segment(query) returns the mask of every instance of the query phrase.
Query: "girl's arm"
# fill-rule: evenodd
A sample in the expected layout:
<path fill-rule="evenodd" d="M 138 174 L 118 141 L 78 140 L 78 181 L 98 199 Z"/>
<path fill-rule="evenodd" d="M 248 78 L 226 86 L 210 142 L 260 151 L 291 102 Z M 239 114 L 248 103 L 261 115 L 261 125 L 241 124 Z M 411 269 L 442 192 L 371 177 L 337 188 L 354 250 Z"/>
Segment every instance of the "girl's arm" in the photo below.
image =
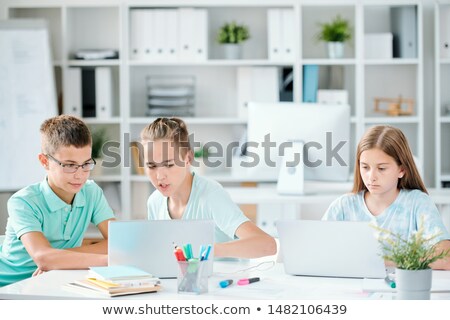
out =
<path fill-rule="evenodd" d="M 450 240 L 443 240 L 436 245 L 436 253 L 438 254 L 443 251 L 447 251 L 448 253 L 447 257 L 442 259 L 438 260 L 432 264 L 431 265 L 432 269 L 443 270 L 450 270 Z"/>
<path fill-rule="evenodd" d="M 215 256 L 220 257 L 250 258 L 257 258 L 276 254 L 277 248 L 274 238 L 269 235 L 256 226 L 253 222 L 248 221 L 241 224 L 236 231 L 236 236 L 240 239 L 224 243 L 219 243 L 215 244 L 214 251 Z"/>

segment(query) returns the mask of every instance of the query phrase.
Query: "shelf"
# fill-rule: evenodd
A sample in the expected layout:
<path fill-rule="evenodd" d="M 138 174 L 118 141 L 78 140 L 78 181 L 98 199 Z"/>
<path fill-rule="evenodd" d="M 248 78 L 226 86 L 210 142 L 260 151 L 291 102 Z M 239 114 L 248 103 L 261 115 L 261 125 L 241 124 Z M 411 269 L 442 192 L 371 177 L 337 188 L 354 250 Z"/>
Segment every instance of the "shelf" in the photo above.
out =
<path fill-rule="evenodd" d="M 450 116 L 441 116 L 440 121 L 442 123 L 450 123 Z"/>
<path fill-rule="evenodd" d="M 420 60 L 416 59 L 409 59 L 397 58 L 393 58 L 391 59 L 368 59 L 364 61 L 364 64 L 369 65 L 418 65 Z"/>
<path fill-rule="evenodd" d="M 128 61 L 129 66 L 135 67 L 144 66 L 203 66 L 207 67 L 216 66 L 237 66 L 235 67 L 244 66 L 290 66 L 294 65 L 294 62 L 284 61 L 255 60 L 248 60 L 244 59 L 234 60 L 210 60 L 199 62 L 193 62 L 185 61 L 187 62 L 179 61 L 138 61 L 132 60 Z"/>
<path fill-rule="evenodd" d="M 244 125 L 247 123 L 247 119 L 235 118 L 209 117 L 208 117 L 183 117 L 183 119 L 187 124 L 216 125 L 222 124 L 226 125 Z M 155 117 L 137 117 L 133 118 L 130 118 L 130 124 L 149 124 L 157 118 Z"/>
<path fill-rule="evenodd" d="M 92 118 L 83 118 L 83 121 L 87 124 L 120 124 L 121 122 L 121 118 L 117 117 L 113 117 L 113 118 L 104 119 Z"/>
<path fill-rule="evenodd" d="M 304 65 L 352 65 L 356 64 L 356 60 L 354 59 L 305 59 L 301 61 Z"/>
<path fill-rule="evenodd" d="M 369 124 L 374 123 L 398 124 L 403 124 L 401 123 L 408 124 L 416 124 L 420 122 L 419 117 L 415 116 L 409 117 L 410 116 L 389 117 L 383 116 L 385 117 L 368 117 L 364 119 L 364 122 Z"/>
<path fill-rule="evenodd" d="M 120 64 L 120 60 L 114 59 L 109 59 L 111 60 L 105 59 L 107 60 L 70 60 L 68 61 L 68 65 L 72 67 L 88 67 L 93 66 L 91 67 L 100 66 L 119 66 Z"/>
<path fill-rule="evenodd" d="M 441 59 L 440 62 L 440 64 L 450 64 L 450 58 L 444 58 L 446 59 Z"/>

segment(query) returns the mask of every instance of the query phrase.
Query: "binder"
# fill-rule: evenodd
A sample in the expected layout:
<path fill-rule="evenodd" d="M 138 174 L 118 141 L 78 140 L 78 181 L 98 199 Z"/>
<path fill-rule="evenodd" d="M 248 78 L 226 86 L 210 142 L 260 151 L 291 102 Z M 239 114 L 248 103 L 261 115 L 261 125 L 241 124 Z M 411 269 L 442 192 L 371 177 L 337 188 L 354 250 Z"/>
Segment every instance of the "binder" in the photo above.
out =
<path fill-rule="evenodd" d="M 208 15 L 206 9 L 195 9 L 194 12 L 194 38 L 194 55 L 195 61 L 206 61 L 208 58 Z"/>
<path fill-rule="evenodd" d="M 179 61 L 194 61 L 194 48 L 195 46 L 193 42 L 194 32 L 194 8 L 179 8 L 178 11 L 178 22 L 179 20 L 178 28 L 179 28 L 178 32 L 179 36 L 178 41 Z"/>
<path fill-rule="evenodd" d="M 303 102 L 314 103 L 317 101 L 316 97 L 318 88 L 318 74 L 319 70 L 318 65 L 304 65 L 303 68 Z"/>
<path fill-rule="evenodd" d="M 289 61 L 293 62 L 295 58 L 295 35 L 297 35 L 294 18 L 294 13 L 293 9 L 282 9 L 281 12 L 281 16 L 282 26 L 281 30 L 282 46 L 282 57 L 283 61 Z"/>
<path fill-rule="evenodd" d="M 165 41 L 164 46 L 165 53 L 163 58 L 167 61 L 178 61 L 178 34 L 179 30 L 178 25 L 178 11 L 173 9 L 170 10 L 165 10 L 162 12 L 164 20 L 164 25 L 163 27 L 165 31 L 165 35 L 164 40 Z"/>
<path fill-rule="evenodd" d="M 277 67 L 240 67 L 237 72 L 238 108 L 238 117 L 245 119 L 247 118 L 247 106 L 249 102 L 279 102 L 279 72 Z"/>
<path fill-rule="evenodd" d="M 141 60 L 145 59 L 145 43 L 146 45 L 145 36 L 146 31 L 145 24 L 145 17 L 146 19 L 145 12 L 148 10 L 138 9 L 130 10 L 130 59 L 137 60 Z"/>
<path fill-rule="evenodd" d="M 154 37 L 157 32 L 161 27 L 157 28 L 154 19 L 154 10 L 147 9 L 143 9 L 143 15 L 142 19 L 143 19 L 141 23 L 143 31 L 143 51 L 144 51 L 143 55 L 143 59 L 147 61 L 155 60 L 156 54 L 156 45 Z"/>
<path fill-rule="evenodd" d="M 68 114 L 80 117 L 82 116 L 82 109 L 81 72 L 81 68 L 67 68 L 65 73 L 66 75 L 64 83 L 64 103 L 63 110 L 64 114 Z"/>
<path fill-rule="evenodd" d="M 109 67 L 97 67 L 95 70 L 95 93 L 96 117 L 100 119 L 107 119 L 112 117 L 113 103 L 113 92 L 112 69 Z"/>
<path fill-rule="evenodd" d="M 442 59 L 446 59 L 450 58 L 450 6 L 441 6 L 440 9 L 440 36 L 439 40 L 440 52 L 440 58 Z"/>
<path fill-rule="evenodd" d="M 87 69 L 82 69 L 81 73 L 82 77 L 82 85 L 81 83 L 82 91 L 82 117 L 96 117 L 96 101 L 95 78 L 95 68 L 85 68 Z"/>
<path fill-rule="evenodd" d="M 163 61 L 167 59 L 168 51 L 167 53 L 166 36 L 167 29 L 166 18 L 167 14 L 165 9 L 152 9 L 151 12 L 152 12 L 153 28 L 151 29 L 152 37 L 153 42 L 155 51 L 152 60 L 159 61 Z"/>
<path fill-rule="evenodd" d="M 268 56 L 269 60 L 276 61 L 282 61 L 282 56 L 281 23 L 281 9 L 268 9 L 267 13 L 268 15 L 267 17 L 268 21 L 267 25 L 268 29 L 267 28 L 268 36 Z"/>
<path fill-rule="evenodd" d="M 417 58 L 417 13 L 416 6 L 399 6 L 397 7 L 392 7 L 390 11 L 391 27 L 394 38 L 393 45 L 394 58 Z"/>

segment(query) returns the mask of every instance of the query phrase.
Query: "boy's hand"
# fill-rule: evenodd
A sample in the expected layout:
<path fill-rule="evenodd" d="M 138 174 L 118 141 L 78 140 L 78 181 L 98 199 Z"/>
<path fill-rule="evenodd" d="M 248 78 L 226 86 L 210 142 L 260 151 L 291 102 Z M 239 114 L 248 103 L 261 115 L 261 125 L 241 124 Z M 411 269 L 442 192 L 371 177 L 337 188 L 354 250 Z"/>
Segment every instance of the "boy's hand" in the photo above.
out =
<path fill-rule="evenodd" d="M 46 271 L 43 270 L 39 268 L 37 268 L 32 275 L 32 277 L 37 276 L 46 272 Z"/>

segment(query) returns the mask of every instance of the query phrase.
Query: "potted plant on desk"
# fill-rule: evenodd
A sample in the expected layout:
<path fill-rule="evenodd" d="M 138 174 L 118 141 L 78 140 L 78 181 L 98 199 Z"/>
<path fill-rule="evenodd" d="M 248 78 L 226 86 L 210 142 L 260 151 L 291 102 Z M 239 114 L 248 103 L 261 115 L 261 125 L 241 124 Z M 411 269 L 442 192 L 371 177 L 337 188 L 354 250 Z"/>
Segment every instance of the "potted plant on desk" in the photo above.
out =
<path fill-rule="evenodd" d="M 338 15 L 334 20 L 329 23 L 320 24 L 321 28 L 320 32 L 317 34 L 317 38 L 319 41 L 323 41 L 327 43 L 328 51 L 328 58 L 342 58 L 344 55 L 344 43 L 349 40 L 350 40 L 352 36 L 351 29 L 349 22 Z"/>
<path fill-rule="evenodd" d="M 224 51 L 224 59 L 240 59 L 242 51 L 241 44 L 245 41 L 250 38 L 249 30 L 248 27 L 242 24 L 240 25 L 235 22 L 226 23 L 221 27 L 217 36 L 217 41 L 222 47 Z"/>
<path fill-rule="evenodd" d="M 430 236 L 424 234 L 424 219 L 421 219 L 419 228 L 417 232 L 413 233 L 409 239 L 405 239 L 400 235 L 379 227 L 375 227 L 379 233 L 378 241 L 381 245 L 383 259 L 395 263 L 395 278 L 397 293 L 397 299 L 408 300 L 426 300 L 430 299 L 430 293 L 432 282 L 432 270 L 429 264 L 448 256 L 449 251 L 444 251 L 438 252 L 434 240 L 440 234 L 435 234 Z"/>

